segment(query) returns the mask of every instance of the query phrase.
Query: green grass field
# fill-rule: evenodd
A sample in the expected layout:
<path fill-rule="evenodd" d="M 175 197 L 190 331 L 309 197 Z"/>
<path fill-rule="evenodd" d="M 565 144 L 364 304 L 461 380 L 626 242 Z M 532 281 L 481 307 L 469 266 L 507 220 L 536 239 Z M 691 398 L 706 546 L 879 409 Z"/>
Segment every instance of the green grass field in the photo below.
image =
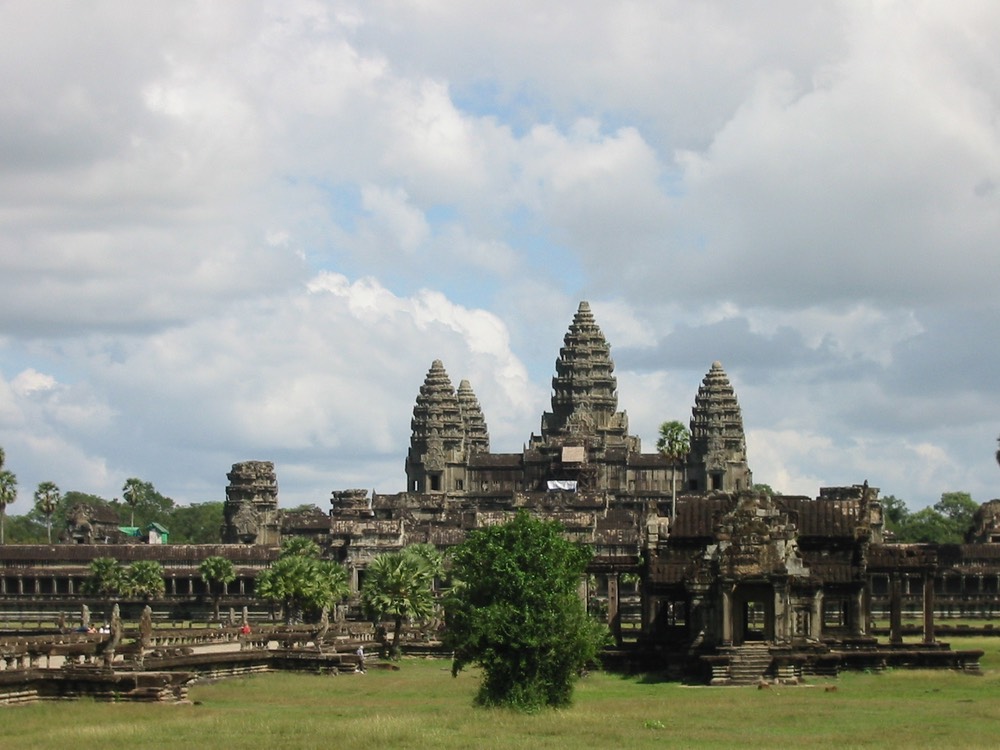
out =
<path fill-rule="evenodd" d="M 1 708 L 0 748 L 168 748 L 458 748 L 831 747 L 937 747 L 1000 747 L 1000 639 L 968 638 L 953 646 L 986 650 L 983 677 L 941 672 L 899 670 L 881 674 L 850 673 L 835 680 L 812 678 L 808 686 L 757 688 L 707 688 L 594 672 L 578 684 L 572 708 L 529 715 L 473 707 L 478 677 L 471 672 L 452 679 L 447 661 L 404 659 L 399 671 L 372 670 L 366 675 L 317 676 L 281 673 L 196 685 L 190 693 L 195 705 L 101 704 L 87 701 Z"/>

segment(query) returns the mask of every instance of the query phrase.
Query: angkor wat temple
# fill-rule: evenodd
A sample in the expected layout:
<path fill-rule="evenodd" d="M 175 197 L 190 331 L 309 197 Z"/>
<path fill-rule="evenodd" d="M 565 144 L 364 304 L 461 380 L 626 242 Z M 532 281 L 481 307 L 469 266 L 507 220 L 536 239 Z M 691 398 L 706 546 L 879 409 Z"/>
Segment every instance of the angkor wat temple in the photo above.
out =
<path fill-rule="evenodd" d="M 272 462 L 250 461 L 234 465 L 228 476 L 222 544 L 204 550 L 177 545 L 145 546 L 144 555 L 161 559 L 167 572 L 167 601 L 188 601 L 208 591 L 197 575 L 197 563 L 209 554 L 225 554 L 239 561 L 238 597 L 252 598 L 254 574 L 274 559 L 276 547 L 285 536 L 309 536 L 349 570 L 356 591 L 373 556 L 423 542 L 445 549 L 461 541 L 470 530 L 504 522 L 520 510 L 561 523 L 568 538 L 587 544 L 594 551 L 584 594 L 604 615 L 620 643 L 627 628 L 645 653 L 687 671 L 695 663 L 709 666 L 716 683 L 740 679 L 740 669 L 759 675 L 765 668 L 788 679 L 832 660 L 886 663 L 871 627 L 876 614 L 890 621 L 889 646 L 902 647 L 903 615 L 919 613 L 926 654 L 945 653 L 935 636 L 935 613 L 1000 611 L 1000 544 L 995 544 L 996 514 L 985 513 L 978 543 L 951 546 L 887 544 L 883 536 L 883 517 L 877 489 L 863 483 L 820 489 L 818 497 L 774 496 L 754 491 L 739 400 L 720 362 L 712 363 L 695 395 L 690 422 L 690 453 L 677 463 L 658 452 L 643 453 L 639 437 L 630 434 L 627 414 L 619 409 L 611 349 L 586 302 L 580 303 L 556 360 L 550 409 L 519 453 L 491 453 L 487 420 L 470 383 L 463 379 L 456 390 L 441 361 L 434 360 L 416 397 L 405 464 L 406 492 L 376 495 L 357 489 L 334 490 L 329 512 L 288 513 L 279 509 L 277 477 Z M 4 548 L 0 595 L 6 603 L 72 595 L 86 575 L 81 545 L 74 545 L 73 563 L 56 548 Z M 133 554 L 127 545 L 89 553 L 128 561 Z"/>

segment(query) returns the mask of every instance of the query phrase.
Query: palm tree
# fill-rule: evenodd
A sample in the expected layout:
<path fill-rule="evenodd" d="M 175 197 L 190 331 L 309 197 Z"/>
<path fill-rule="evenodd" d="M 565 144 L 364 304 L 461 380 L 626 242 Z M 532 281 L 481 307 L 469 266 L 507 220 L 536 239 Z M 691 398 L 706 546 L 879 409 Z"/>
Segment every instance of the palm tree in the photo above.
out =
<path fill-rule="evenodd" d="M 6 507 L 11 504 L 16 500 L 17 492 L 17 482 L 16 477 L 12 472 L 3 469 L 5 458 L 4 450 L 0 447 L 0 544 L 4 544 L 4 524 Z"/>
<path fill-rule="evenodd" d="M 400 651 L 399 641 L 404 620 L 424 620 L 434 613 L 433 583 L 434 577 L 431 568 L 417 555 L 400 552 L 383 554 L 375 557 L 367 568 L 361 594 L 361 601 L 367 615 L 375 622 L 380 622 L 388 616 L 394 620 L 394 631 L 391 653 L 392 658 L 398 658 Z"/>
<path fill-rule="evenodd" d="M 346 569 L 334 562 L 319 559 L 319 548 L 313 541 L 303 540 L 309 544 L 301 544 L 293 538 L 283 544 L 282 552 L 277 561 L 258 576 L 256 583 L 256 593 L 259 598 L 281 606 L 286 624 L 292 624 L 299 619 L 304 609 L 320 610 L 324 607 L 332 607 L 349 593 Z"/>
<path fill-rule="evenodd" d="M 164 574 L 162 566 L 159 562 L 148 560 L 141 560 L 130 565 L 125 574 L 125 589 L 130 596 L 149 600 L 163 595 L 165 588 Z"/>
<path fill-rule="evenodd" d="M 140 479 L 132 477 L 126 480 L 122 492 L 124 501 L 131 507 L 130 526 L 134 526 L 135 507 L 143 501 L 146 491 L 146 485 Z"/>
<path fill-rule="evenodd" d="M 199 569 L 203 579 L 207 582 L 212 593 L 213 601 L 214 619 L 219 620 L 219 602 L 227 584 L 235 579 L 235 570 L 231 561 L 221 556 L 210 556 L 200 563 Z"/>
<path fill-rule="evenodd" d="M 35 507 L 46 519 L 48 543 L 51 544 L 52 516 L 56 509 L 61 496 L 59 488 L 52 481 L 44 481 L 39 484 L 34 494 Z"/>
<path fill-rule="evenodd" d="M 680 421 L 672 420 L 661 424 L 659 430 L 659 438 L 657 442 L 657 450 L 666 457 L 672 466 L 671 521 L 676 517 L 676 471 L 679 463 L 690 451 L 690 432 Z"/>

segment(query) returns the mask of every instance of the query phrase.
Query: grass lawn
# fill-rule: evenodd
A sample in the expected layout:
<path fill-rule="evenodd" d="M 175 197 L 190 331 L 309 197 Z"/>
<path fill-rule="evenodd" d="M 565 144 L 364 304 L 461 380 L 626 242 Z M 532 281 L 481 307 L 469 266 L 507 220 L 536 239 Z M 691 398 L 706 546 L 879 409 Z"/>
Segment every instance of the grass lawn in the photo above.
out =
<path fill-rule="evenodd" d="M 0 748 L 85 748 L 415 748 L 810 747 L 946 747 L 1000 747 L 1000 638 L 968 638 L 952 644 L 956 648 L 983 648 L 985 677 L 942 672 L 897 670 L 882 674 L 849 673 L 835 680 L 812 678 L 807 686 L 766 689 L 692 687 L 594 672 L 578 684 L 572 708 L 530 715 L 474 708 L 471 702 L 479 681 L 474 671 L 452 678 L 446 661 L 404 659 L 399 671 L 370 670 L 367 675 L 318 676 L 281 673 L 196 685 L 190 693 L 195 705 L 100 704 L 88 701 L 3 708 Z"/>

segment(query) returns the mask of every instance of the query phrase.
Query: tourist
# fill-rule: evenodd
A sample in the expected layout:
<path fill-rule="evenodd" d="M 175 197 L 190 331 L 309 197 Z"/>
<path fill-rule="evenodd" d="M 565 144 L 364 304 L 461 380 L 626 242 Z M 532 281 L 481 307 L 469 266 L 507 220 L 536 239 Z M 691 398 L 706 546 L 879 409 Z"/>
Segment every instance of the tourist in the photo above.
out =
<path fill-rule="evenodd" d="M 365 656 L 364 652 L 363 645 L 359 645 L 359 646 L 356 652 L 358 658 L 357 669 L 360 673 L 364 674 L 366 672 L 365 667 Z"/>

